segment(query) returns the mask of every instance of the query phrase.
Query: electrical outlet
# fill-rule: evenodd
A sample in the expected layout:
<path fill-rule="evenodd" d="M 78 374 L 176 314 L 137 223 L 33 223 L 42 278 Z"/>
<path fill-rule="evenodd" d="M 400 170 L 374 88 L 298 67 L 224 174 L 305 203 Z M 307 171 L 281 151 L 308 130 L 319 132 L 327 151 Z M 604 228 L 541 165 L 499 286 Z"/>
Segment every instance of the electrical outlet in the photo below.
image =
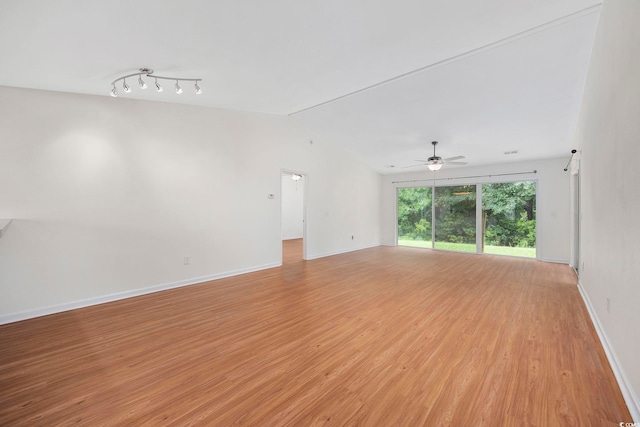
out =
<path fill-rule="evenodd" d="M 188 256 L 184 256 L 184 265 L 189 265 L 190 263 L 190 258 L 192 257 Z"/>
<path fill-rule="evenodd" d="M 610 298 L 607 297 L 606 300 L 606 307 L 607 313 L 610 313 Z"/>

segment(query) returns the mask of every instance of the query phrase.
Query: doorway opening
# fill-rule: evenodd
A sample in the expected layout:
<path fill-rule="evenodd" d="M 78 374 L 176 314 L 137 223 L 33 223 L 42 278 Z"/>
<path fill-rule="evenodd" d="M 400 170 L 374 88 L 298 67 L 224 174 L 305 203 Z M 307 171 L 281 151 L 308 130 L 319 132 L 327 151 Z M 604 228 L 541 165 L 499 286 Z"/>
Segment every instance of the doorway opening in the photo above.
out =
<path fill-rule="evenodd" d="M 292 263 L 306 259 L 306 211 L 305 207 L 307 174 L 302 172 L 297 171 L 283 170 L 281 174 L 282 187 L 281 196 L 282 205 L 281 210 L 281 227 L 282 249 L 282 257 L 283 265 Z"/>

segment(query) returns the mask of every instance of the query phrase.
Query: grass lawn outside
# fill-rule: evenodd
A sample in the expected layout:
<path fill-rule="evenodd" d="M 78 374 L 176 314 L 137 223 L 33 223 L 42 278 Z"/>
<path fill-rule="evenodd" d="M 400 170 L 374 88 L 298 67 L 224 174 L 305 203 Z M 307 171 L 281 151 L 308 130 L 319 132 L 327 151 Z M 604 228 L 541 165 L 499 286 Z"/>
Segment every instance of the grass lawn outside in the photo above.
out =
<path fill-rule="evenodd" d="M 484 253 L 488 254 L 514 256 L 522 257 L 535 258 L 536 256 L 536 248 L 516 247 L 494 246 L 485 245 Z M 440 242 L 436 242 L 435 247 L 437 249 L 476 253 L 476 245 L 474 244 Z M 405 246 L 425 248 L 432 248 L 432 241 L 426 241 L 398 239 L 398 246 Z"/>

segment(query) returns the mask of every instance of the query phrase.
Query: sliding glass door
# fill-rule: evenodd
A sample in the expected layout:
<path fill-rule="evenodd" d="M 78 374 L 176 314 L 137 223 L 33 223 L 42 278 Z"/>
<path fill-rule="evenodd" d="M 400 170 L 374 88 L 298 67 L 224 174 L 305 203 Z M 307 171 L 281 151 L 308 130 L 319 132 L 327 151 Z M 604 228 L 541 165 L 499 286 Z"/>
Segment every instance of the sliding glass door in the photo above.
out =
<path fill-rule="evenodd" d="M 398 245 L 467 252 L 517 256 L 536 258 L 536 181 L 522 181 L 521 182 L 430 187 L 397 188 Z"/>
<path fill-rule="evenodd" d="M 476 252 L 476 185 L 461 185 L 463 186 L 435 187 L 435 249 L 441 249 L 468 252 Z"/>
<path fill-rule="evenodd" d="M 482 203 L 483 253 L 509 255 L 536 258 L 536 183 L 532 181 L 520 181 L 522 182 L 487 184 L 482 185 Z"/>
<path fill-rule="evenodd" d="M 398 245 L 432 248 L 432 187 L 414 187 L 412 188 L 398 188 L 397 193 L 398 241 Z"/>

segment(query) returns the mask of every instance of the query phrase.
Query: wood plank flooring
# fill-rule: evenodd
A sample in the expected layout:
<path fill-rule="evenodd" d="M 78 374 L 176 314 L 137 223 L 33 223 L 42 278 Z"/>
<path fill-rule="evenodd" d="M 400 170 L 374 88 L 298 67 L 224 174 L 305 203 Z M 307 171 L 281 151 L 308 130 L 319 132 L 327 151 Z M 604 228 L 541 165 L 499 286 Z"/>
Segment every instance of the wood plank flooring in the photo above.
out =
<path fill-rule="evenodd" d="M 314 425 L 419 426 L 576 426 L 613 426 L 632 421 L 576 287 L 576 278 L 569 266 L 522 259 L 449 253 L 412 248 L 379 247 L 311 261 L 289 256 L 283 267 L 0 326 L 0 426 L 44 425 L 209 425 L 310 426 Z"/>

